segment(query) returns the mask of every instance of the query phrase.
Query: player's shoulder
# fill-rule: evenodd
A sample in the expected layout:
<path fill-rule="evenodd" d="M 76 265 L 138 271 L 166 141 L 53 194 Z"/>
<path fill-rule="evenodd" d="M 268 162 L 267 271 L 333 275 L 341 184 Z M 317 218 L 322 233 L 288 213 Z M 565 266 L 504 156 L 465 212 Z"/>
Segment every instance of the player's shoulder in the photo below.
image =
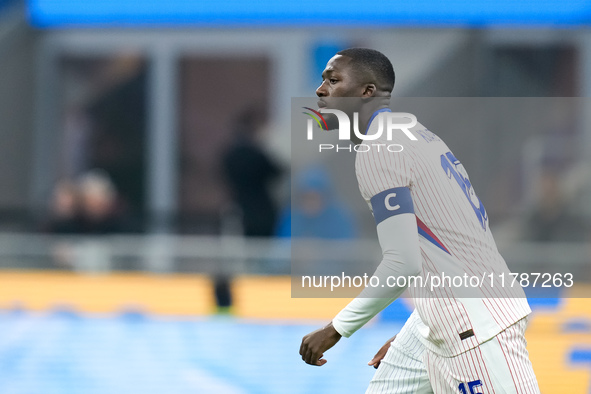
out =
<path fill-rule="evenodd" d="M 416 127 L 412 129 L 413 134 L 419 139 L 421 139 L 425 142 L 427 143 L 438 142 L 443 142 L 443 140 L 436 134 L 421 124 L 417 124 L 417 126 Z"/>
<path fill-rule="evenodd" d="M 444 143 L 442 139 L 435 133 L 422 124 L 418 122 L 413 127 L 406 129 L 402 127 L 398 128 L 388 128 L 382 131 L 375 131 L 375 128 L 369 130 L 367 137 L 362 143 L 368 145 L 376 145 L 374 144 L 386 145 L 397 144 L 410 149 L 418 149 L 430 145 L 436 145 L 439 143 Z"/>

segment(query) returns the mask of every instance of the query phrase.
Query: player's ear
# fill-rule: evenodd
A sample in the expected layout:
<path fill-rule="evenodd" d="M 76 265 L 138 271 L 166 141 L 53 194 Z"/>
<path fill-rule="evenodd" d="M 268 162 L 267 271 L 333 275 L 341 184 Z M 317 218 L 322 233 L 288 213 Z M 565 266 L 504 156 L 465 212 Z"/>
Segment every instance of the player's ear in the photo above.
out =
<path fill-rule="evenodd" d="M 370 83 L 370 84 L 365 85 L 362 95 L 364 96 L 362 97 L 373 97 L 376 93 L 377 89 L 375 84 Z"/>

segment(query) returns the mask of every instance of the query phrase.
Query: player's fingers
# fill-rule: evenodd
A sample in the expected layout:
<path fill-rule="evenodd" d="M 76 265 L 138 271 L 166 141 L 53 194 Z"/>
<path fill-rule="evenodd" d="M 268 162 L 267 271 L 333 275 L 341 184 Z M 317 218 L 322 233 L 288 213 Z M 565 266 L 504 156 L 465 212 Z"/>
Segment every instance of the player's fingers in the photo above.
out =
<path fill-rule="evenodd" d="M 311 365 L 317 366 L 321 366 L 325 364 L 326 362 L 326 360 L 322 359 L 323 355 L 323 354 L 318 355 L 318 353 L 312 353 L 311 359 L 309 363 Z"/>
<path fill-rule="evenodd" d="M 375 354 L 373 358 L 369 361 L 368 365 L 372 365 L 376 363 L 377 362 L 381 361 L 381 360 L 383 357 L 383 355 L 381 355 L 381 352 L 379 352 Z"/>
<path fill-rule="evenodd" d="M 376 368 L 379 366 L 381 359 L 382 358 L 378 358 L 377 354 L 373 359 L 368 362 L 368 365 L 373 367 Z"/>
<path fill-rule="evenodd" d="M 305 360 L 306 353 L 310 351 L 310 344 L 309 344 L 307 336 L 303 338 L 302 341 L 300 348 L 300 352 L 298 353 L 303 357 L 301 358 Z"/>
<path fill-rule="evenodd" d="M 306 354 L 306 360 L 305 358 L 306 363 L 310 364 L 311 365 L 317 365 L 318 360 L 324 355 L 322 354 L 320 354 L 316 351 L 309 350 Z"/>
<path fill-rule="evenodd" d="M 310 348 L 306 348 L 304 354 L 302 358 L 308 364 L 313 364 L 313 353 L 311 349 Z"/>
<path fill-rule="evenodd" d="M 302 360 L 307 363 L 307 355 L 309 352 L 310 351 L 306 348 L 304 348 L 301 355 Z"/>

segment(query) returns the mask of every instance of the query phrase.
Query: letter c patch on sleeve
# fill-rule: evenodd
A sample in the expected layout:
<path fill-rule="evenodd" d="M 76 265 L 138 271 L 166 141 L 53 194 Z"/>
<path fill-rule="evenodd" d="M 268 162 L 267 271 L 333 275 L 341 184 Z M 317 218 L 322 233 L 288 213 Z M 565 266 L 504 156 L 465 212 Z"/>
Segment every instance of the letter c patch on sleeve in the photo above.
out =
<path fill-rule="evenodd" d="M 399 187 L 397 188 L 389 189 L 381 192 L 373 196 L 370 200 L 376 225 L 389 217 L 405 213 L 414 213 L 414 207 L 409 187 Z"/>

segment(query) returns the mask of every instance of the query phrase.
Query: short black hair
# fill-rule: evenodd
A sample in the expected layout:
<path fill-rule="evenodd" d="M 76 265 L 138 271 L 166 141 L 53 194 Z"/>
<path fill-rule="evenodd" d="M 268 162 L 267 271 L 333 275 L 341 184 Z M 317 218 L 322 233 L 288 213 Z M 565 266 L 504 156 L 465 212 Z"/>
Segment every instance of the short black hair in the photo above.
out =
<path fill-rule="evenodd" d="M 349 48 L 337 52 L 338 55 L 346 56 L 352 59 L 352 64 L 358 71 L 371 74 L 375 79 L 378 89 L 392 91 L 395 83 L 395 75 L 393 67 L 389 59 L 383 54 L 377 50 L 366 48 Z"/>

